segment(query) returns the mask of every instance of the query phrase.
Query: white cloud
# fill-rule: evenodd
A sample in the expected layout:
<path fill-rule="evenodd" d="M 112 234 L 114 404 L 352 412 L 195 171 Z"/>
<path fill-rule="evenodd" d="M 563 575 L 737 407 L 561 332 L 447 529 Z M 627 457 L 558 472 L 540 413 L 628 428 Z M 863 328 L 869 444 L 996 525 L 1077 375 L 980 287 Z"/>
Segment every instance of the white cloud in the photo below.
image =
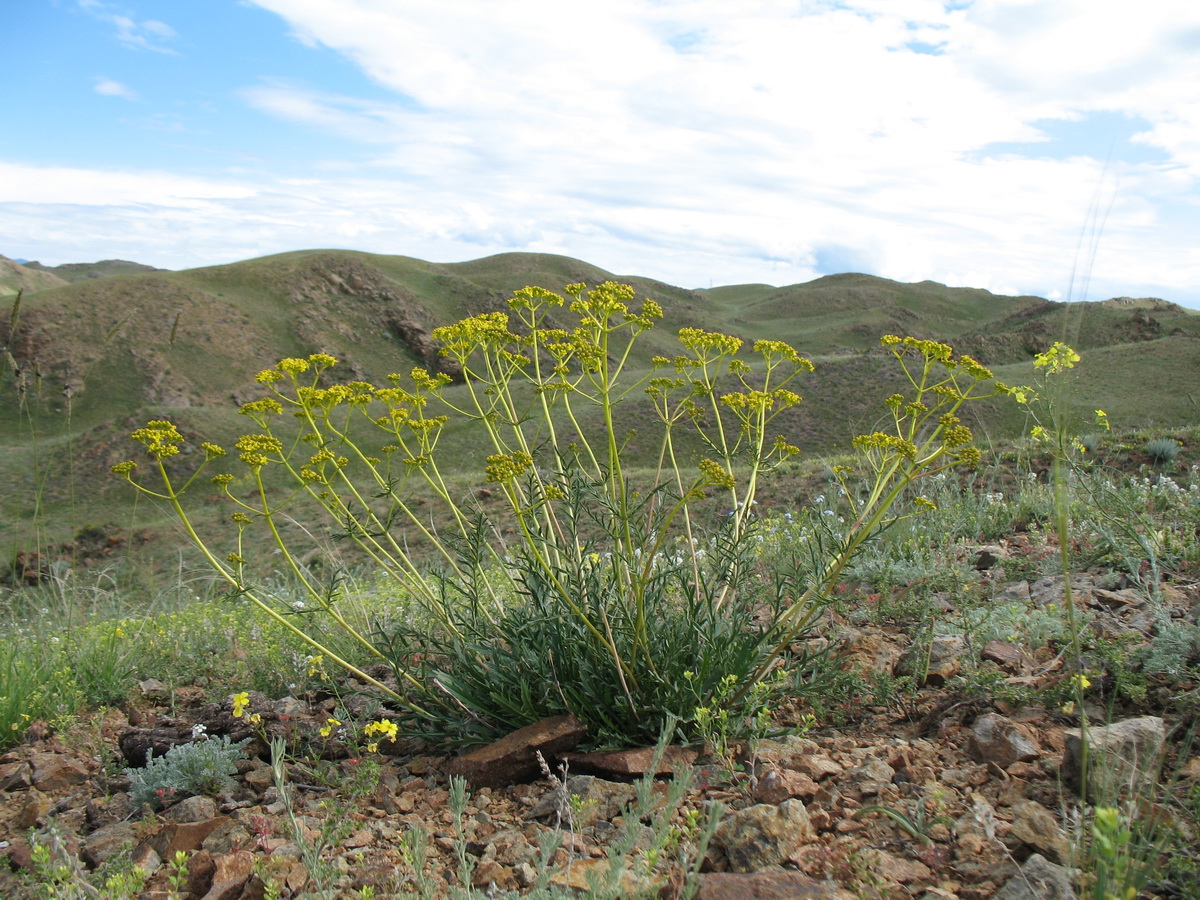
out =
<path fill-rule="evenodd" d="M 129 100 L 137 100 L 139 97 L 138 93 L 123 83 L 110 79 L 104 78 L 100 78 L 95 81 L 94 89 L 96 93 L 106 96 L 111 96 L 118 97 Z"/>
<path fill-rule="evenodd" d="M 53 216 L 34 213 L 36 203 L 70 203 L 73 220 L 99 240 L 144 241 L 147 263 L 187 265 L 331 243 L 446 261 L 513 249 L 566 253 L 625 274 L 644 274 L 685 285 L 809 279 L 837 259 L 900 280 L 932 279 L 1005 291 L 1064 292 L 1097 187 L 1115 195 L 1093 271 L 1093 294 L 1150 289 L 1200 304 L 1200 217 L 1195 216 L 1200 158 L 1200 3 L 1160 0 L 1134 15 L 1118 0 L 980 0 L 958 10 L 932 0 L 620 0 L 584 6 L 551 0 L 468 3 L 458 0 L 255 0 L 281 17 L 297 41 L 343 54 L 392 97 L 365 99 L 268 73 L 240 93 L 253 110 L 355 143 L 355 156 L 299 167 L 281 155 L 275 174 L 183 179 L 164 173 L 75 172 L 70 192 L 48 183 L 9 199 L 35 228 L 54 229 Z M 1123 114 L 1149 123 L 1135 141 L 1163 152 L 1165 162 L 1129 162 L 1119 150 L 1106 170 L 1109 139 L 1087 153 L 1056 153 L 1039 122 L 1080 121 L 1097 112 Z M 168 26 L 118 19 L 96 0 L 80 0 L 126 33 L 162 43 L 173 35 Z M 1041 141 L 1036 158 L 992 147 Z M 170 228 L 144 228 L 151 208 Z M 118 224 L 131 208 L 134 225 L 123 233 Z"/>
<path fill-rule="evenodd" d="M 113 6 L 100 0 L 78 0 L 78 7 L 93 16 L 114 26 L 114 36 L 118 42 L 129 48 L 175 55 L 176 51 L 164 44 L 178 36 L 175 30 L 162 21 L 150 19 L 138 21 L 126 15 L 114 11 Z"/>

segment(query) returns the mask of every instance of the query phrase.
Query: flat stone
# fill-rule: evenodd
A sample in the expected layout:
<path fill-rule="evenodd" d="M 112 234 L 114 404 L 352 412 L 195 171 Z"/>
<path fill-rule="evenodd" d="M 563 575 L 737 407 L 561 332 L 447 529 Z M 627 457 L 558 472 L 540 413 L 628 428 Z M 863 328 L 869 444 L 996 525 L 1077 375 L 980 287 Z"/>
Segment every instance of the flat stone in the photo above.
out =
<path fill-rule="evenodd" d="M 192 796 L 181 800 L 164 811 L 161 816 L 164 820 L 183 823 L 207 821 L 216 817 L 218 812 L 216 804 L 211 798 L 200 796 Z"/>
<path fill-rule="evenodd" d="M 232 854 L 214 857 L 215 866 L 212 878 L 212 884 L 201 900 L 235 900 L 241 896 L 243 888 L 253 872 L 255 861 L 255 855 L 249 851 L 239 851 Z"/>
<path fill-rule="evenodd" d="M 573 775 L 568 777 L 562 788 L 549 791 L 526 814 L 526 818 L 539 818 L 561 812 L 565 821 L 572 809 L 581 820 L 574 823 L 575 827 L 582 827 L 595 819 L 610 819 L 623 813 L 627 805 L 633 801 L 636 791 L 632 784 L 613 782 L 587 775 Z"/>
<path fill-rule="evenodd" d="M 139 869 L 148 876 L 154 874 L 160 867 L 163 861 L 149 844 L 141 843 L 134 848 L 130 855 L 130 860 L 133 866 Z"/>
<path fill-rule="evenodd" d="M 205 839 L 222 824 L 229 821 L 228 816 L 219 816 L 207 821 L 191 823 L 165 823 L 149 842 L 162 859 L 171 860 L 177 851 L 192 852 L 200 849 Z"/>
<path fill-rule="evenodd" d="M 821 754 L 814 754 L 806 756 L 795 757 L 787 763 L 787 767 L 803 774 L 815 781 L 819 781 L 826 777 L 839 775 L 845 768 L 829 757 Z"/>
<path fill-rule="evenodd" d="M 10 792 L 28 789 L 32 784 L 32 767 L 29 762 L 23 760 L 0 765 L 0 791 Z"/>
<path fill-rule="evenodd" d="M 1016 762 L 1025 762 L 1040 757 L 1041 751 L 1031 731 L 1025 726 L 997 714 L 989 713 L 978 717 L 972 727 L 968 740 L 968 751 L 976 759 L 982 762 L 993 762 L 1002 768 L 1006 768 Z"/>
<path fill-rule="evenodd" d="M 1126 720 L 1103 727 L 1088 728 L 1087 776 L 1089 800 L 1107 802 L 1116 797 L 1140 794 L 1148 782 L 1157 779 L 1166 733 L 1163 719 L 1153 715 Z M 1081 729 L 1064 729 L 1065 747 L 1062 771 L 1065 780 L 1077 790 L 1083 790 L 1084 747 Z"/>
<path fill-rule="evenodd" d="M 132 824 L 127 822 L 117 822 L 97 829 L 85 839 L 82 850 L 83 859 L 94 869 L 118 854 L 126 852 L 137 843 Z"/>
<path fill-rule="evenodd" d="M 779 805 L 760 804 L 735 812 L 718 825 L 711 842 L 710 855 L 714 868 L 720 871 L 751 872 L 781 863 L 803 844 L 815 839 L 816 834 L 803 802 L 790 798 Z"/>
<path fill-rule="evenodd" d="M 14 825 L 22 831 L 37 827 L 46 823 L 46 819 L 49 814 L 51 806 L 50 797 L 46 794 L 36 789 L 31 789 L 26 796 L 26 800 Z"/>
<path fill-rule="evenodd" d="M 87 768 L 80 762 L 66 755 L 51 753 L 33 753 L 30 760 L 33 766 L 32 785 L 42 791 L 50 792 L 85 782 L 89 776 Z"/>
<path fill-rule="evenodd" d="M 994 894 L 993 900 L 1075 900 L 1076 895 L 1072 885 L 1074 870 L 1051 863 L 1039 854 L 1034 854 L 1022 865 L 1018 874 L 1009 879 L 1001 889 Z"/>
<path fill-rule="evenodd" d="M 964 635 L 935 635 L 927 648 L 921 645 L 915 646 L 904 655 L 896 666 L 896 674 L 913 676 L 923 685 L 941 686 L 950 678 L 959 673 L 967 644 Z"/>
<path fill-rule="evenodd" d="M 745 873 L 711 873 L 703 876 L 699 889 L 694 896 L 695 900 L 838 900 L 847 895 L 834 884 L 817 881 L 801 873 L 792 871 Z"/>
<path fill-rule="evenodd" d="M 868 849 L 863 851 L 863 856 L 869 863 L 871 869 L 887 881 L 904 884 L 931 878 L 932 872 L 929 867 L 917 861 L 904 859 L 878 849 Z"/>
<path fill-rule="evenodd" d="M 649 770 L 653 762 L 656 749 L 651 747 L 626 750 L 580 754 L 574 753 L 560 754 L 572 771 L 602 776 L 612 775 L 626 777 L 635 777 L 643 775 Z M 697 758 L 697 752 L 693 748 L 669 746 L 665 748 L 654 774 L 659 775 L 669 775 L 679 766 L 692 766 Z"/>
<path fill-rule="evenodd" d="M 1024 801 L 1013 806 L 1013 822 L 1008 836 L 1043 854 L 1052 861 L 1061 865 L 1070 861 L 1072 853 L 1071 843 L 1052 812 L 1036 801 Z"/>
<path fill-rule="evenodd" d="M 611 862 L 606 858 L 586 858 L 571 862 L 569 866 L 557 870 L 550 878 L 550 883 L 562 887 L 568 887 L 579 892 L 589 892 L 593 880 L 600 885 L 605 885 L 611 877 L 610 872 Z M 627 868 L 620 875 L 619 882 L 626 895 L 631 895 L 648 886 L 645 881 L 639 883 Z"/>
<path fill-rule="evenodd" d="M 981 650 L 981 659 L 993 662 L 1002 669 L 1012 674 L 1023 672 L 1032 660 L 1016 645 L 999 639 L 994 639 L 987 642 Z"/>
<path fill-rule="evenodd" d="M 776 805 L 789 798 L 809 798 L 816 794 L 820 788 L 812 778 L 802 773 L 789 769 L 771 769 L 760 777 L 752 792 L 755 802 Z"/>
<path fill-rule="evenodd" d="M 540 751 L 546 758 L 562 753 L 575 747 L 586 734 L 586 726 L 572 714 L 545 719 L 512 733 L 489 745 L 471 751 L 450 761 L 448 773 L 465 778 L 471 789 L 495 788 L 536 779 L 541 770 L 534 752 Z"/>

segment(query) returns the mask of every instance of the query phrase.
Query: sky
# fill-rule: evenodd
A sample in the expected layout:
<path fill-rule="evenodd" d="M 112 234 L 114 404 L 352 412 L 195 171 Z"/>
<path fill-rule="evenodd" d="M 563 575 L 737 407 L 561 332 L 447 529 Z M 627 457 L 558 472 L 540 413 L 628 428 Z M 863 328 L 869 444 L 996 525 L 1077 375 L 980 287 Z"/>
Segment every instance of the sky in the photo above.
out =
<path fill-rule="evenodd" d="M 54 265 L 118 257 L 171 269 L 226 263 L 289 250 L 338 247 L 452 263 L 508 251 L 557 253 L 585 260 L 619 275 L 641 275 L 692 288 L 745 283 L 791 284 L 846 271 L 1062 299 L 1157 296 L 1200 309 L 1200 3 L 1188 0 L 737 0 L 203 0 L 6 0 L 0 44 L 5 74 L 0 116 L 0 254 Z"/>

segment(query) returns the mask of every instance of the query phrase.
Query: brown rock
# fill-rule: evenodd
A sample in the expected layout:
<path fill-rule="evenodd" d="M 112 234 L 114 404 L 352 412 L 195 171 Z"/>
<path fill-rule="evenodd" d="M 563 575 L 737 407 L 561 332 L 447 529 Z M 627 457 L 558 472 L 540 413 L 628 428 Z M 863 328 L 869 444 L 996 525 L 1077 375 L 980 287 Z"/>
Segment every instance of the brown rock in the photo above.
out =
<path fill-rule="evenodd" d="M 594 775 L 632 777 L 644 775 L 651 766 L 656 748 L 639 748 L 637 749 L 580 754 L 568 753 L 561 755 L 572 771 Z M 670 746 L 664 749 L 655 772 L 658 776 L 671 774 L 677 766 L 691 766 L 696 762 L 697 752 L 691 748 Z"/>
<path fill-rule="evenodd" d="M 78 761 L 68 756 L 54 753 L 34 753 L 30 760 L 33 767 L 32 784 L 40 790 L 50 792 L 87 781 L 89 773 L 87 769 Z"/>
<path fill-rule="evenodd" d="M 819 786 L 807 775 L 788 769 L 772 769 L 760 778 L 753 791 L 753 798 L 757 803 L 778 804 L 789 798 L 810 798 L 818 792 Z"/>
<path fill-rule="evenodd" d="M 475 867 L 471 878 L 472 886 L 479 888 L 488 888 L 493 885 L 497 888 L 503 890 L 515 890 L 519 885 L 514 870 L 493 860 L 483 860 Z"/>
<path fill-rule="evenodd" d="M 127 822 L 118 822 L 98 829 L 88 836 L 83 844 L 82 857 L 93 869 L 120 853 L 125 852 L 136 843 L 133 826 Z"/>
<path fill-rule="evenodd" d="M 1166 733 L 1163 719 L 1151 715 L 1118 722 L 1104 727 L 1093 727 L 1088 729 L 1087 775 L 1089 798 L 1110 802 L 1111 798 L 1129 794 L 1139 794 L 1146 785 L 1156 779 L 1160 765 Z M 1076 789 L 1082 788 L 1084 761 L 1084 744 L 1080 729 L 1067 729 L 1063 731 L 1066 746 L 1062 767 L 1063 778 Z"/>
<path fill-rule="evenodd" d="M 253 871 L 256 856 L 249 851 L 239 851 L 235 853 L 213 858 L 215 865 L 210 888 L 201 900 L 236 900 L 240 897 L 242 890 Z"/>
<path fill-rule="evenodd" d="M 24 804 L 15 824 L 17 828 L 24 831 L 44 824 L 50 810 L 50 799 L 47 795 L 36 789 L 31 789 Z"/>
<path fill-rule="evenodd" d="M 700 888 L 694 896 L 696 900 L 839 900 L 843 894 L 836 885 L 816 881 L 798 872 L 780 871 L 747 874 L 729 873 L 713 873 L 703 876 Z"/>
<path fill-rule="evenodd" d="M 535 779 L 541 772 L 535 755 L 537 751 L 548 757 L 571 749 L 581 741 L 586 733 L 586 727 L 574 716 L 569 714 L 543 720 L 521 729 L 491 744 L 472 751 L 451 761 L 449 767 L 450 774 L 464 777 L 474 791 L 487 787 L 495 788 Z"/>
<path fill-rule="evenodd" d="M 117 740 L 123 757 L 131 767 L 140 768 L 146 765 L 147 751 L 153 751 L 153 757 L 160 758 L 165 756 L 168 750 L 175 746 L 190 742 L 190 733 L 185 735 L 180 729 L 172 727 L 158 727 L 154 728 L 132 728 L 122 733 Z"/>
<path fill-rule="evenodd" d="M 975 759 L 985 763 L 992 762 L 1004 769 L 1016 762 L 1025 762 L 1037 758 L 1041 752 L 1031 731 L 1025 726 L 999 715 L 989 713 L 979 717 L 972 727 L 968 741 L 968 750 Z"/>
<path fill-rule="evenodd" d="M 211 886 L 216 866 L 212 853 L 204 850 L 199 850 L 190 857 L 188 864 L 188 879 L 185 891 L 197 897 L 204 896 Z"/>
<path fill-rule="evenodd" d="M 28 761 L 16 761 L 0 765 L 0 791 L 11 792 L 29 788 L 32 784 L 32 767 Z"/>
<path fill-rule="evenodd" d="M 932 874 L 931 869 L 919 862 L 898 857 L 881 850 L 873 849 L 863 850 L 863 857 L 869 861 L 871 869 L 887 881 L 904 884 L 929 878 Z"/>
<path fill-rule="evenodd" d="M 162 861 L 156 852 L 147 843 L 141 843 L 134 848 L 130 855 L 130 860 L 133 865 L 147 875 L 152 875 L 161 867 Z"/>
<path fill-rule="evenodd" d="M 168 821 L 184 823 L 207 821 L 216 817 L 218 812 L 216 804 L 211 798 L 200 796 L 192 796 L 184 799 L 173 805 L 162 813 L 162 818 Z"/>
<path fill-rule="evenodd" d="M 1044 806 L 1034 801 L 1026 801 L 1013 806 L 1013 820 L 1009 837 L 1043 854 L 1051 861 L 1063 865 L 1071 861 L 1072 855 L 1071 843 L 1052 812 Z"/>
<path fill-rule="evenodd" d="M 823 778 L 840 774 L 844 770 L 842 766 L 827 756 L 818 754 L 794 758 L 787 767 L 808 776 L 815 781 L 819 781 Z"/>
<path fill-rule="evenodd" d="M 790 799 L 778 805 L 759 804 L 736 812 L 720 823 L 713 836 L 710 848 L 710 857 L 714 868 L 720 871 L 751 872 L 781 863 L 803 844 L 814 839 L 816 835 L 804 804 L 800 800 Z"/>
<path fill-rule="evenodd" d="M 192 852 L 200 849 L 204 840 L 221 825 L 230 819 L 225 816 L 219 816 L 203 822 L 189 823 L 165 823 L 149 842 L 162 859 L 171 861 L 176 851 Z"/>
<path fill-rule="evenodd" d="M 1032 661 L 1020 648 L 1013 644 L 997 639 L 993 639 L 985 644 L 981 652 L 981 658 L 995 663 L 1002 669 L 1012 674 L 1022 672 Z"/>

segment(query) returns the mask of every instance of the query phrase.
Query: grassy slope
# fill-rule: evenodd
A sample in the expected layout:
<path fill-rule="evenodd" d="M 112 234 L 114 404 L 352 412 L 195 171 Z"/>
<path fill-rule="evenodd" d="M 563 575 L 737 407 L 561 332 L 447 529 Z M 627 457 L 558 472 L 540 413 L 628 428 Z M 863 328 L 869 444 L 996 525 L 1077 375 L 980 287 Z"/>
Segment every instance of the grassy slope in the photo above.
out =
<path fill-rule="evenodd" d="M 372 380 L 425 363 L 418 348 L 407 345 L 396 323 L 399 318 L 426 331 L 470 314 L 501 308 L 512 289 L 534 283 L 557 289 L 572 281 L 598 282 L 615 276 L 579 260 L 542 254 L 505 254 L 465 263 L 438 264 L 400 256 L 311 250 L 174 273 L 161 272 L 88 280 L 26 295 L 16 333 L 8 334 L 9 316 L 0 309 L 0 342 L 9 347 L 25 381 L 25 404 L 17 403 L 18 376 L 6 368 L 0 387 L 0 547 L 5 555 L 29 540 L 31 519 L 59 541 L 85 522 L 130 522 L 129 491 L 107 474 L 109 466 L 132 454 L 127 432 L 152 417 L 170 416 L 189 435 L 229 441 L 247 426 L 233 411 L 238 403 L 259 394 L 253 373 L 280 357 L 324 350 L 340 358 L 343 376 Z M 1200 359 L 1200 316 L 1168 305 L 1061 304 L 927 283 L 907 285 L 863 275 L 842 275 L 782 288 L 751 284 L 692 291 L 637 277 L 621 277 L 666 308 L 666 320 L 645 340 L 644 355 L 670 353 L 676 329 L 688 324 L 752 339 L 767 336 L 791 341 L 819 365 L 798 387 L 807 400 L 780 424 L 808 454 L 844 450 L 851 435 L 874 427 L 881 398 L 901 387 L 896 369 L 876 348 L 880 334 L 894 332 L 944 339 L 998 367 L 998 377 L 1018 384 L 1032 379 L 1031 356 L 1061 338 L 1087 352 L 1078 377 L 1081 416 L 1102 405 L 1119 424 L 1172 424 L 1195 420 L 1196 405 L 1183 386 L 1195 382 Z M 637 400 L 626 408 L 623 423 L 640 430 L 631 447 L 643 462 L 653 461 L 658 444 L 648 435 L 649 408 Z M 465 470 L 477 471 L 483 446 L 461 429 L 448 435 L 443 449 Z M 1010 410 L 986 421 L 988 434 L 1012 435 L 1025 424 Z"/>

